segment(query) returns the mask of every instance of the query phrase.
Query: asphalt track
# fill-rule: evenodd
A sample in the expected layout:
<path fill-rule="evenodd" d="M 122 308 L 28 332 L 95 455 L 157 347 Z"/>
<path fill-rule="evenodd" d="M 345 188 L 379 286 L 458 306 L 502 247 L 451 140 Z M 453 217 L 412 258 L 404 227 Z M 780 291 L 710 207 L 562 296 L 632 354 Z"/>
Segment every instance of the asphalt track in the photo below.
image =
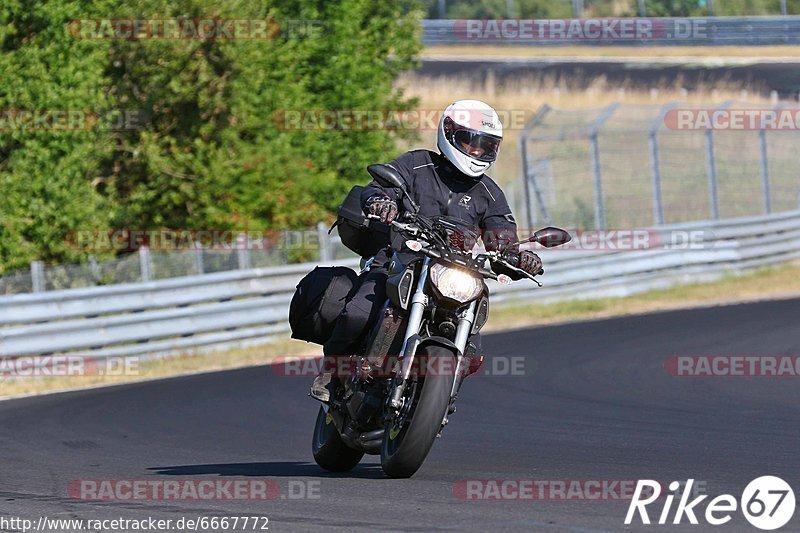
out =
<path fill-rule="evenodd" d="M 520 79 L 533 75 L 571 80 L 572 85 L 587 87 L 602 75 L 610 87 L 623 86 L 647 90 L 653 87 L 672 86 L 679 80 L 682 86 L 689 90 L 702 90 L 710 84 L 719 83 L 733 83 L 751 87 L 767 97 L 772 89 L 782 97 L 795 98 L 800 87 L 800 63 L 792 58 L 742 58 L 708 57 L 699 58 L 591 57 L 490 58 L 477 56 L 464 56 L 459 58 L 445 57 L 424 59 L 421 68 L 416 71 L 417 75 L 430 77 L 447 76 L 484 83 L 490 70 L 497 81 Z"/>
<path fill-rule="evenodd" d="M 485 345 L 490 354 L 525 356 L 525 376 L 478 376 L 467 382 L 456 413 L 422 469 L 410 480 L 385 479 L 373 455 L 347 476 L 321 473 L 310 456 L 310 437 L 317 404 L 305 396 L 309 379 L 281 377 L 269 366 L 55 395 L 0 402 L 0 517 L 123 518 L 268 515 L 271 531 L 385 530 L 528 531 L 755 531 L 738 511 L 727 526 L 623 526 L 627 501 L 465 501 L 454 496 L 454 483 L 469 479 L 602 480 L 701 480 L 712 497 L 726 492 L 738 497 L 748 481 L 765 474 L 779 475 L 799 490 L 800 378 L 690 378 L 669 376 L 662 366 L 671 354 L 800 354 L 800 299 L 661 313 L 540 328 L 486 336 Z M 217 479 L 221 478 L 276 479 L 284 498 L 299 481 L 316 483 L 319 499 L 278 498 L 267 501 L 169 501 L 113 502 L 84 501 L 68 496 L 68 482 L 80 479 Z M 796 516 L 784 530 L 799 530 L 800 519 Z"/>

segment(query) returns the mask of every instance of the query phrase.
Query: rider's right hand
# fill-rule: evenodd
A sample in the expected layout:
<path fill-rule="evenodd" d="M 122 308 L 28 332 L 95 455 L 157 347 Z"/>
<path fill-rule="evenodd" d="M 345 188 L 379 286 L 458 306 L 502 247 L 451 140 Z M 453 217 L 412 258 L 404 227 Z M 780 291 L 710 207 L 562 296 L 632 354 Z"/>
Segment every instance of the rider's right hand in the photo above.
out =
<path fill-rule="evenodd" d="M 386 223 L 391 223 L 397 217 L 398 209 L 397 203 L 388 196 L 376 195 L 369 198 L 366 203 L 365 207 L 369 215 L 374 215 L 379 217 L 380 221 Z"/>

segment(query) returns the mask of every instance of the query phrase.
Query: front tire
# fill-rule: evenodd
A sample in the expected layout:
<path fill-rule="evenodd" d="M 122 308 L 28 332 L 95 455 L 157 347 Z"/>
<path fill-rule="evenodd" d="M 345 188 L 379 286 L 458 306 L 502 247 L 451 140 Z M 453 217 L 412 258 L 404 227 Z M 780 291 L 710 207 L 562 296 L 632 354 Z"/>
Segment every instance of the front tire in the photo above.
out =
<path fill-rule="evenodd" d="M 381 464 L 385 473 L 394 478 L 409 478 L 421 467 L 435 440 L 447 411 L 454 377 L 454 371 L 444 371 L 432 375 L 411 377 L 406 389 L 406 402 L 411 402 L 401 410 L 401 414 L 386 424 L 381 453 Z M 434 345 L 426 347 L 419 357 L 419 368 L 454 369 L 456 357 L 452 351 L 446 348 Z"/>
<path fill-rule="evenodd" d="M 317 464 L 324 469 L 333 472 L 346 472 L 352 470 L 359 462 L 363 456 L 363 452 L 348 447 L 342 440 L 331 417 L 330 418 L 322 405 L 320 407 L 315 425 L 312 443 L 312 450 L 314 458 Z"/>

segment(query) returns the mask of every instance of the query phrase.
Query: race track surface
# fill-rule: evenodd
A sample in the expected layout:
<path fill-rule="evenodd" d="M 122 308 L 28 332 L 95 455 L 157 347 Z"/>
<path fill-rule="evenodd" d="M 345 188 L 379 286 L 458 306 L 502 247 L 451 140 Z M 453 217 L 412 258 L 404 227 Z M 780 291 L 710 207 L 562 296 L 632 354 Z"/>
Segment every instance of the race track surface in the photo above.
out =
<path fill-rule="evenodd" d="M 671 355 L 800 355 L 800 299 L 653 314 L 530 329 L 486 336 L 483 346 L 494 356 L 525 356 L 523 376 L 475 376 L 465 384 L 454 416 L 421 470 L 410 480 L 385 479 L 376 456 L 367 456 L 352 474 L 327 475 L 314 464 L 309 447 L 317 403 L 306 396 L 309 378 L 283 377 L 268 366 L 40 397 L 0 402 L 0 516 L 34 518 L 165 518 L 254 515 L 269 516 L 269 531 L 437 531 L 755 531 L 737 511 L 727 526 L 661 526 L 623 525 L 627 501 L 467 501 L 456 496 L 460 480 L 638 480 L 700 480 L 710 497 L 725 493 L 738 497 L 749 480 L 772 473 L 800 488 L 800 378 L 691 378 L 670 376 L 663 365 Z M 68 492 L 70 480 L 265 479 L 278 484 L 282 497 L 264 501 L 243 500 L 106 502 L 79 500 Z M 318 491 L 319 499 L 290 499 L 288 494 L 299 489 Z M 799 530 L 798 516 L 783 530 Z M 654 521 L 662 507 L 650 512 Z"/>

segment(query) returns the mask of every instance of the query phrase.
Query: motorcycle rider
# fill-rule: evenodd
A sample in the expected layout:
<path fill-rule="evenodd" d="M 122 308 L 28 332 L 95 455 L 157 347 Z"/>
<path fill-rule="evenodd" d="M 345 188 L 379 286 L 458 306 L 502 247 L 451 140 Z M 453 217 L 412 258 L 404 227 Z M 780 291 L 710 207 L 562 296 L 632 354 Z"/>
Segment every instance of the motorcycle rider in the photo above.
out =
<path fill-rule="evenodd" d="M 502 246 L 515 250 L 510 261 L 512 265 L 533 275 L 543 273 L 541 260 L 534 252 L 516 251 L 517 235 L 516 223 L 504 194 L 498 185 L 485 174 L 496 160 L 503 136 L 502 125 L 496 111 L 486 103 L 475 100 L 460 100 L 448 106 L 440 117 L 437 138 L 438 153 L 427 150 L 412 150 L 387 163 L 404 178 L 408 193 L 419 207 L 419 213 L 428 216 L 446 215 L 459 218 L 481 231 L 485 247 L 490 251 Z M 375 321 L 386 299 L 386 285 L 391 249 L 384 249 L 376 254 L 358 290 L 346 304 L 335 324 L 332 335 L 323 347 L 325 356 L 344 356 L 356 353 L 369 324 Z M 383 187 L 373 180 L 362 192 L 361 200 L 364 213 L 380 217 L 381 222 L 390 223 L 401 213 L 410 207 L 397 189 Z M 311 395 L 325 403 L 339 380 L 331 380 L 331 373 L 318 375 L 311 387 Z M 477 334 L 472 338 L 480 354 L 480 346 Z M 511 272 L 506 272 L 513 278 L 520 277 Z"/>

